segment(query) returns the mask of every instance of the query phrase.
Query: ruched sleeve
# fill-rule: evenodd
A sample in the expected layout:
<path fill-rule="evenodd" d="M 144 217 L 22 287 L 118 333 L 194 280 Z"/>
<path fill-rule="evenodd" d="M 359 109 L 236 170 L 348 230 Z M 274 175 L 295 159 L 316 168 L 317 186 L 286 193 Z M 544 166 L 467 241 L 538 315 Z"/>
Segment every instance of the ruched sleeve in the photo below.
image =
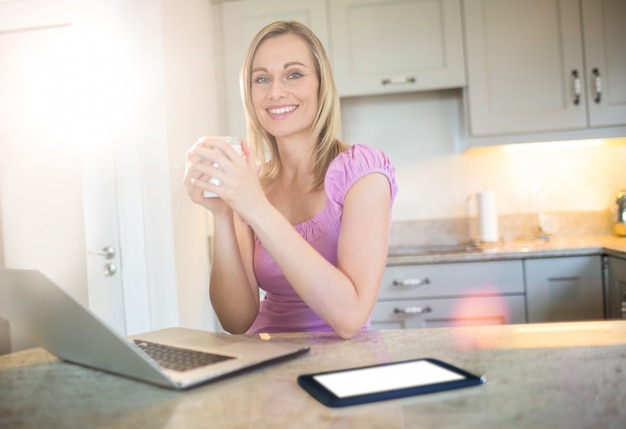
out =
<path fill-rule="evenodd" d="M 346 195 L 352 185 L 367 174 L 376 173 L 382 174 L 388 179 L 391 193 L 391 205 L 396 197 L 398 188 L 395 179 L 395 171 L 388 158 L 384 152 L 366 145 L 359 144 L 355 144 L 335 158 L 329 166 L 325 179 L 324 185 L 328 198 L 336 204 L 343 206 Z"/>

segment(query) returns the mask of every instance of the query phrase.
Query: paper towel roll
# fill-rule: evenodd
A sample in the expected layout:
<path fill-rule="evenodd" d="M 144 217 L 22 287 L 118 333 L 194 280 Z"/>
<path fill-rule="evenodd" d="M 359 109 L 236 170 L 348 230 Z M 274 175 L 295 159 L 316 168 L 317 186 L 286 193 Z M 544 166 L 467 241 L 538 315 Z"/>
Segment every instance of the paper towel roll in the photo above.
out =
<path fill-rule="evenodd" d="M 490 190 L 485 190 L 477 194 L 478 215 L 480 234 L 480 240 L 484 242 L 495 242 L 499 240 L 498 229 L 498 222 L 495 193 Z"/>

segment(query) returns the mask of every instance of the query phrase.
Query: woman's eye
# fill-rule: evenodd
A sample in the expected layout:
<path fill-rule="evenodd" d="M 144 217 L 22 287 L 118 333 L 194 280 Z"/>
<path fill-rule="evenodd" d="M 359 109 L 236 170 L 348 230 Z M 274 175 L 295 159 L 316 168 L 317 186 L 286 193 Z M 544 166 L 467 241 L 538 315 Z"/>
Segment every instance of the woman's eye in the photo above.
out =
<path fill-rule="evenodd" d="M 288 75 L 288 79 L 297 79 L 303 76 L 302 75 L 300 72 L 293 72 Z"/>
<path fill-rule="evenodd" d="M 254 79 L 255 84 L 256 83 L 265 83 L 269 82 L 269 78 L 268 78 L 265 76 L 259 76 Z"/>

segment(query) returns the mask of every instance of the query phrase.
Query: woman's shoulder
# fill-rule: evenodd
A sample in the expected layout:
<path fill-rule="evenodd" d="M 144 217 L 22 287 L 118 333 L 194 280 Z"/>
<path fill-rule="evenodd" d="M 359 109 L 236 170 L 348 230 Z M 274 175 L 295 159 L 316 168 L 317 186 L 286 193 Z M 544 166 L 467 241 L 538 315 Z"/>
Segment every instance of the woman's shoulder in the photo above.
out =
<path fill-rule="evenodd" d="M 329 171 L 330 169 L 361 168 L 367 169 L 370 168 L 392 168 L 388 157 L 382 150 L 363 144 L 355 144 L 349 146 L 334 159 L 329 166 Z"/>
<path fill-rule="evenodd" d="M 348 189 L 357 181 L 364 176 L 371 173 L 381 173 L 388 178 L 392 187 L 395 187 L 395 172 L 388 157 L 382 150 L 363 144 L 355 144 L 350 146 L 344 151 L 339 154 L 331 163 L 328 168 L 325 180 L 325 187 L 329 195 L 339 195 L 344 196 Z"/>

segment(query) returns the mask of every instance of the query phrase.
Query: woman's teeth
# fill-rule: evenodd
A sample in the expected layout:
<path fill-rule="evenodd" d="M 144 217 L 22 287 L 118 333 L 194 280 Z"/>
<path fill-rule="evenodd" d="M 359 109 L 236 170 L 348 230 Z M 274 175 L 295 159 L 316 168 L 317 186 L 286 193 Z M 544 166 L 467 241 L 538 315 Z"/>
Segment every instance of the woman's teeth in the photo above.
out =
<path fill-rule="evenodd" d="M 289 106 L 287 107 L 283 107 L 274 109 L 270 109 L 268 110 L 270 114 L 277 115 L 283 114 L 294 111 L 296 108 L 296 106 Z"/>

